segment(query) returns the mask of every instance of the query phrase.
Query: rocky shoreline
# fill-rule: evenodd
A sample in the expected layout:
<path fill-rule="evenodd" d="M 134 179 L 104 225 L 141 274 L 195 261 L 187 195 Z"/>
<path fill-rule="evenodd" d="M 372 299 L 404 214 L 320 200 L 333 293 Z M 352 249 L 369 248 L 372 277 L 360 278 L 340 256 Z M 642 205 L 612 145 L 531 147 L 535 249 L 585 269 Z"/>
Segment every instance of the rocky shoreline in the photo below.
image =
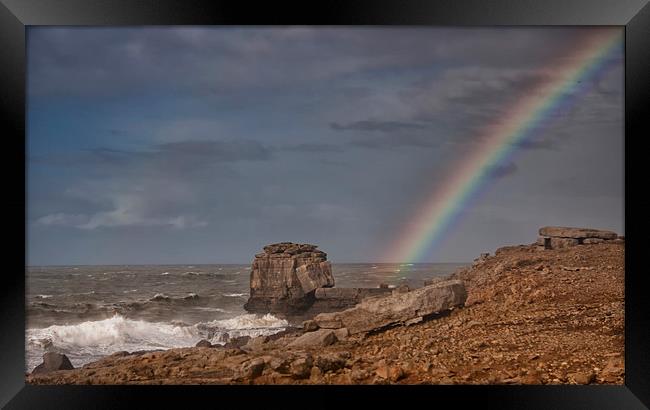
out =
<path fill-rule="evenodd" d="M 25 377 L 29 384 L 438 384 L 624 384 L 624 238 L 601 233 L 602 241 L 564 241 L 561 246 L 544 246 L 544 242 L 500 248 L 491 256 L 484 254 L 471 266 L 456 272 L 449 278 L 434 281 L 419 289 L 391 290 L 390 294 L 368 297 L 348 309 L 317 314 L 300 329 L 292 328 L 275 335 L 231 340 L 223 347 L 200 342 L 200 346 L 151 352 L 119 352 L 78 369 L 35 372 Z M 324 275 L 319 278 L 303 270 L 304 282 L 316 289 L 336 289 L 329 279 L 324 254 L 308 248 L 310 261 Z M 543 228 L 545 234 L 571 235 L 571 232 Z M 587 230 L 590 238 L 602 231 Z M 62 362 L 53 357 L 48 359 L 52 363 Z M 284 272 L 295 272 L 296 265 Z"/>

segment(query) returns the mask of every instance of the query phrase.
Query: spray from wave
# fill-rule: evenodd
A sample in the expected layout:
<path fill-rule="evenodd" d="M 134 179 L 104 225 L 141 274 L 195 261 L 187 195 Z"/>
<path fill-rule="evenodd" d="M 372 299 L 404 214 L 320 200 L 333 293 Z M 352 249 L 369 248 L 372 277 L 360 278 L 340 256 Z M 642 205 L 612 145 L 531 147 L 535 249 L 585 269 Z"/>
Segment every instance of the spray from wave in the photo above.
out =
<path fill-rule="evenodd" d="M 180 323 L 152 322 L 128 319 L 119 314 L 104 320 L 82 322 L 75 325 L 56 325 L 39 329 L 28 329 L 26 334 L 27 352 L 27 372 L 31 370 L 42 361 L 42 354 L 48 351 L 53 351 L 66 354 L 74 366 L 78 367 L 119 351 L 155 350 L 194 346 L 200 339 L 206 339 L 216 344 L 222 344 L 230 338 L 242 336 L 256 336 L 273 334 L 283 330 L 288 326 L 288 322 L 269 314 L 264 315 L 244 314 L 233 318 L 199 323 L 192 325 Z"/>

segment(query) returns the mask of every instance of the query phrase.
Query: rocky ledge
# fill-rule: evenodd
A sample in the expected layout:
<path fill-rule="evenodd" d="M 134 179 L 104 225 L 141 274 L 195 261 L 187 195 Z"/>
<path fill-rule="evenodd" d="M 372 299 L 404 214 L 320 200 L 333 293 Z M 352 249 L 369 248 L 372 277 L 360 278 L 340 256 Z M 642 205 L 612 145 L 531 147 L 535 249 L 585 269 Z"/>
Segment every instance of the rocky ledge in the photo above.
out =
<path fill-rule="evenodd" d="M 593 244 L 606 242 L 624 243 L 624 237 L 618 235 L 614 232 L 610 231 L 585 228 L 564 227 L 552 226 L 539 228 L 539 236 L 536 244 L 541 248 L 546 249 L 558 249 L 585 244 Z"/>
<path fill-rule="evenodd" d="M 413 291 L 395 291 L 390 297 L 365 299 L 359 306 L 333 315 L 322 315 L 304 323 L 304 329 L 291 329 L 274 336 L 232 340 L 225 346 L 214 346 L 204 343 L 197 347 L 154 352 L 118 353 L 78 369 L 27 374 L 27 383 L 35 384 L 427 384 L 624 384 L 624 244 L 623 240 L 591 243 L 560 249 L 541 249 L 535 244 L 500 248 L 493 256 L 484 255 L 471 266 L 455 273 L 452 277 Z M 431 300 L 424 311 L 418 301 L 422 297 Z M 464 307 L 448 309 L 463 299 Z M 465 298 L 457 285 L 464 284 Z M 364 309 L 365 320 L 356 320 Z M 437 309 L 447 309 L 435 314 L 426 314 Z"/>

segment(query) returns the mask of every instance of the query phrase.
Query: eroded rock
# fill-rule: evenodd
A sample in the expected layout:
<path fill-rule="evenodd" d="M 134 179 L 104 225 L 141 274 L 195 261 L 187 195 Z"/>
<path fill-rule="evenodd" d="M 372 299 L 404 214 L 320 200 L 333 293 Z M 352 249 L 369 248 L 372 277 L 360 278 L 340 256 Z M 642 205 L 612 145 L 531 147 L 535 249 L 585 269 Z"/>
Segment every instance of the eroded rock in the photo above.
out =
<path fill-rule="evenodd" d="M 316 245 L 283 242 L 264 246 L 264 252 L 256 255 L 251 267 L 250 286 L 250 297 L 244 307 L 248 311 L 253 312 L 268 313 L 301 314 L 313 304 L 314 292 L 317 288 L 334 286 L 334 279 L 331 272 L 331 264 L 326 259 L 326 254 L 321 251 L 316 251 Z"/>
<path fill-rule="evenodd" d="M 434 313 L 445 311 L 454 307 L 463 305 L 467 297 L 464 284 L 459 280 L 449 280 L 404 293 L 397 293 L 390 296 L 367 298 L 355 307 L 341 312 L 325 313 L 317 315 L 314 319 L 320 328 L 347 328 L 350 334 L 365 332 L 377 329 L 394 324 L 407 322 L 414 319 Z"/>

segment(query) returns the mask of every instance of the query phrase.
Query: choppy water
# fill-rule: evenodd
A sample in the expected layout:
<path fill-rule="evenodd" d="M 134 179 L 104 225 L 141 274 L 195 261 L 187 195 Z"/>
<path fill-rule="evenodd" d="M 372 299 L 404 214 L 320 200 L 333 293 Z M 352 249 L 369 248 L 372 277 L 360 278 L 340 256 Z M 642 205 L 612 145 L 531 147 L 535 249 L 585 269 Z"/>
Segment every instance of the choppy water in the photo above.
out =
<path fill-rule="evenodd" d="M 269 315 L 247 314 L 242 307 L 249 295 L 250 265 L 116 265 L 112 266 L 78 266 L 32 267 L 27 268 L 27 295 L 26 370 L 30 371 L 39 364 L 45 351 L 56 351 L 65 353 L 76 367 L 118 351 L 130 351 L 192 346 L 202 339 L 208 339 L 215 343 L 222 343 L 228 338 L 244 335 L 274 334 L 290 325 L 286 320 Z M 451 273 L 463 265 L 457 264 L 332 264 L 336 287 L 378 287 L 382 282 L 394 287 L 405 283 L 413 288 L 422 286 L 424 280 Z"/>

